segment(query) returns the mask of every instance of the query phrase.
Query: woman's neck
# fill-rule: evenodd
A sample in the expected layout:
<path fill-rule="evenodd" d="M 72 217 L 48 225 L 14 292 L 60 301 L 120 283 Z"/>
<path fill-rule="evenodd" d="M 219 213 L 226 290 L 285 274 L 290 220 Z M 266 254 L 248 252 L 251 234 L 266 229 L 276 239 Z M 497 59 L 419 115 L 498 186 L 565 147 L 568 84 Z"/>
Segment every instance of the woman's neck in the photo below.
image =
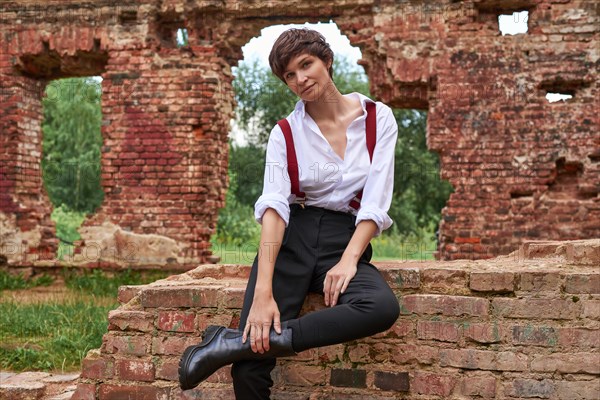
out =
<path fill-rule="evenodd" d="M 316 121 L 326 121 L 337 122 L 345 115 L 352 112 L 352 101 L 340 93 L 334 85 L 333 90 L 329 89 L 323 92 L 317 101 L 305 101 L 305 111 Z"/>

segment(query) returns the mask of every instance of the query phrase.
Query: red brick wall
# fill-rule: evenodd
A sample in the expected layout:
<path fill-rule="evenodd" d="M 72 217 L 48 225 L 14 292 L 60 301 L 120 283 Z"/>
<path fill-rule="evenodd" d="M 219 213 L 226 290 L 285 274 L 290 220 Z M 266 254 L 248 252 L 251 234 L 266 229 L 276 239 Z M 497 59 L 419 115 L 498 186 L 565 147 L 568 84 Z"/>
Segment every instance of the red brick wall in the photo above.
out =
<path fill-rule="evenodd" d="M 369 338 L 305 351 L 294 357 L 280 359 L 272 374 L 274 399 L 361 399 L 499 399 L 514 398 L 581 399 L 596 400 L 600 395 L 600 290 L 600 240 L 569 242 L 534 242 L 522 247 L 520 253 L 489 260 L 436 262 L 376 263 L 401 303 L 401 316 L 390 330 Z M 150 285 L 120 287 L 120 308 L 109 313 L 109 326 L 101 348 L 88 354 L 85 359 L 75 399 L 116 398 L 131 396 L 172 399 L 211 398 L 234 398 L 229 366 L 224 367 L 194 390 L 183 392 L 178 388 L 177 366 L 183 350 L 188 346 L 199 343 L 203 331 L 209 325 L 238 326 L 249 266 L 204 266 Z M 322 296 L 310 294 L 306 301 L 301 314 L 324 308 Z"/>
<path fill-rule="evenodd" d="M 11 265 L 43 265 L 41 254 L 51 254 L 56 247 L 48 202 L 39 173 L 41 150 L 41 94 L 48 79 L 101 74 L 103 123 L 102 180 L 106 200 L 93 218 L 85 222 L 88 248 L 105 228 L 136 235 L 132 246 L 116 245 L 117 235 L 103 244 L 106 255 L 97 259 L 80 258 L 78 263 L 130 265 L 123 247 L 140 252 L 157 240 L 170 242 L 168 255 L 158 254 L 143 259 L 143 264 L 187 268 L 206 261 L 210 253 L 208 240 L 215 231 L 218 209 L 223 206 L 227 180 L 227 135 L 234 105 L 231 68 L 242 57 L 240 47 L 270 24 L 333 19 L 363 54 L 361 62 L 369 75 L 372 95 L 392 106 L 428 110 L 427 145 L 441 156 L 441 178 L 449 180 L 455 189 L 441 215 L 439 258 L 487 258 L 514 250 L 525 239 L 574 239 L 600 236 L 600 171 L 597 61 L 598 13 L 592 1 L 526 0 L 499 2 L 489 0 L 439 3 L 378 1 L 360 5 L 355 1 L 338 1 L 326 7 L 316 7 L 310 2 L 233 2 L 226 6 L 173 0 L 164 2 L 96 2 L 93 7 L 72 2 L 4 3 L 0 12 L 0 136 L 2 164 L 0 204 L 3 255 Z M 497 24 L 497 14 L 529 9 L 529 33 L 515 36 L 500 36 Z M 575 93 L 569 102 L 551 104 L 544 98 L 547 90 Z M 190 47 L 176 48 L 174 32 L 183 26 L 189 30 Z M 405 164 L 399 173 L 437 173 Z"/>

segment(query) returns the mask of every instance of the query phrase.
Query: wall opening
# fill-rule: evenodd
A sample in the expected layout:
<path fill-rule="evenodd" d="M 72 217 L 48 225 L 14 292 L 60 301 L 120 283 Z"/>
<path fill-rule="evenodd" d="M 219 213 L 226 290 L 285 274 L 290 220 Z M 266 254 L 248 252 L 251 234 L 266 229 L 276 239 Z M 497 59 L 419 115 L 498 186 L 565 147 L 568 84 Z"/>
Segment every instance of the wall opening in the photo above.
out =
<path fill-rule="evenodd" d="M 91 217 L 104 199 L 104 193 L 100 181 L 100 157 L 103 140 L 100 130 L 102 121 L 101 104 L 101 78 L 97 76 L 60 79 L 51 81 L 47 86 L 42 100 L 43 110 L 42 135 L 42 167 L 44 186 L 51 202 L 53 209 L 51 217 L 56 224 L 56 233 L 59 243 L 57 259 L 67 262 L 73 256 L 75 243 L 80 237 L 77 230 L 87 217 Z"/>
<path fill-rule="evenodd" d="M 527 33 L 528 29 L 528 24 L 529 12 L 525 10 L 526 11 L 516 11 L 511 14 L 500 14 L 498 17 L 498 22 L 499 30 L 503 36 L 506 35 L 515 35 Z"/>
<path fill-rule="evenodd" d="M 561 101 L 565 102 L 566 101 L 572 98 L 573 98 L 573 94 L 561 93 L 557 93 L 547 92 L 545 98 L 551 103 Z"/>
<path fill-rule="evenodd" d="M 360 50 L 351 46 L 349 40 L 342 34 L 334 23 L 324 24 L 307 24 L 301 25 L 280 25 L 263 28 L 261 36 L 250 40 L 242 49 L 245 58 L 233 69 L 237 106 L 230 136 L 229 189 L 225 208 L 221 210 L 216 234 L 211 240 L 213 251 L 224 263 L 253 263 L 260 237 L 260 226 L 254 220 L 254 204 L 262 193 L 264 174 L 265 151 L 269 133 L 278 119 L 285 117 L 292 111 L 299 98 L 292 93 L 286 85 L 273 75 L 268 64 L 268 57 L 274 41 L 286 29 L 305 26 L 320 31 L 334 50 L 334 81 L 339 91 L 343 94 L 358 92 L 370 97 L 368 78 L 363 67 L 356 62 L 361 58 Z M 437 231 L 442 209 L 446 203 L 452 189 L 449 183 L 440 181 L 438 155 L 426 149 L 426 112 L 414 109 L 395 109 L 394 114 L 399 127 L 399 139 L 396 145 L 395 183 L 394 196 L 389 213 L 394 222 L 391 228 L 372 241 L 375 259 L 433 259 L 437 248 Z"/>
<path fill-rule="evenodd" d="M 177 30 L 176 39 L 177 47 L 183 47 L 188 45 L 189 43 L 189 39 L 188 32 L 186 28 L 180 28 Z"/>

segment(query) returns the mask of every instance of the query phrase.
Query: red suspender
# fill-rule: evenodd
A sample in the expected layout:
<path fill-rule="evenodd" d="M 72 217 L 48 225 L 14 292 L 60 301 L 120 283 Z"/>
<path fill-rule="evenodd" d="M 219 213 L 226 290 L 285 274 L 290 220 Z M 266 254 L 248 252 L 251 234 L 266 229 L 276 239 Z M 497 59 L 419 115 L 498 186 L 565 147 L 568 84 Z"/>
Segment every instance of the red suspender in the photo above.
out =
<path fill-rule="evenodd" d="M 300 191 L 299 184 L 299 175 L 298 166 L 291 129 L 288 121 L 284 118 L 277 122 L 281 128 L 285 137 L 288 166 L 288 172 L 291 182 L 291 193 L 295 195 L 297 199 L 303 203 L 305 199 L 305 193 Z M 367 114 L 366 121 L 366 142 L 371 164 L 376 143 L 376 103 L 368 101 L 366 103 Z M 360 201 L 362 197 L 363 189 L 349 203 L 350 207 L 358 210 L 360 207 Z"/>
<path fill-rule="evenodd" d="M 305 193 L 300 191 L 299 184 L 299 175 L 298 166 L 292 134 L 289 122 L 284 118 L 277 122 L 284 134 L 286 144 L 287 160 L 288 164 L 287 168 L 291 183 L 291 193 L 296 195 L 297 199 L 304 200 L 305 198 Z"/>
<path fill-rule="evenodd" d="M 376 104 L 372 102 L 367 102 L 366 105 L 367 110 L 366 125 L 366 141 L 367 147 L 369 154 L 370 160 L 372 164 L 373 155 L 376 142 Z M 362 198 L 363 190 L 361 189 L 359 193 L 350 201 L 349 206 L 357 210 L 360 208 L 360 201 Z"/>

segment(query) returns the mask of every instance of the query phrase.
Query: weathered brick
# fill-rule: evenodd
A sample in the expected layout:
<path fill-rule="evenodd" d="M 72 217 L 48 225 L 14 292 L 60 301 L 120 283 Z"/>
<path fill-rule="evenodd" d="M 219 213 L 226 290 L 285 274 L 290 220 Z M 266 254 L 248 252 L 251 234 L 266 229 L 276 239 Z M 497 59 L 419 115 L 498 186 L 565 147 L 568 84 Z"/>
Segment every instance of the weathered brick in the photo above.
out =
<path fill-rule="evenodd" d="M 402 289 L 419 288 L 421 283 L 420 274 L 418 269 L 402 268 L 398 268 L 395 264 L 393 268 L 385 268 L 385 264 L 378 263 L 378 266 L 383 277 L 392 289 Z"/>
<path fill-rule="evenodd" d="M 124 385 L 104 384 L 100 384 L 99 393 L 99 400 L 133 399 L 140 400 L 165 400 L 169 399 L 170 388 L 163 388 L 154 386 L 134 384 L 136 385 Z"/>
<path fill-rule="evenodd" d="M 457 378 L 450 375 L 443 375 L 418 371 L 414 372 L 414 377 L 410 384 L 411 390 L 418 394 L 429 395 L 435 395 L 447 398 L 452 392 L 457 382 Z"/>
<path fill-rule="evenodd" d="M 129 311 L 117 309 L 109 311 L 108 317 L 109 325 L 108 330 L 136 331 L 145 332 L 150 332 L 154 330 L 154 319 L 153 315 L 147 312 L 137 311 Z"/>
<path fill-rule="evenodd" d="M 548 319 L 574 319 L 580 316 L 582 308 L 581 303 L 573 301 L 569 299 L 530 299 L 532 298 L 522 299 L 496 298 L 492 300 L 492 311 L 493 315 L 511 318 Z"/>
<path fill-rule="evenodd" d="M 564 289 L 566 293 L 583 294 L 600 294 L 600 271 L 595 273 L 583 274 L 570 274 L 566 275 L 565 285 L 565 289 Z"/>
<path fill-rule="evenodd" d="M 194 337 L 164 336 L 152 337 L 152 354 L 165 355 L 181 355 L 186 348 L 190 346 L 195 345 L 201 342 L 201 337 Z"/>
<path fill-rule="evenodd" d="M 570 328 L 559 328 L 559 342 L 560 346 L 568 348 L 579 348 L 583 349 L 600 348 L 600 329 Z"/>
<path fill-rule="evenodd" d="M 468 323 L 466 322 L 463 324 L 464 328 L 463 332 L 465 338 L 481 343 L 496 343 L 502 341 L 504 334 L 504 327 L 496 321 L 490 323 Z"/>
<path fill-rule="evenodd" d="M 456 295 L 457 291 L 465 293 L 468 286 L 467 279 L 467 272 L 463 269 L 437 268 L 425 268 L 421 270 L 421 280 L 423 288 L 427 293 L 452 293 Z"/>
<path fill-rule="evenodd" d="M 175 358 L 162 358 L 160 362 L 155 366 L 155 378 L 160 379 L 174 381 L 178 382 L 179 379 L 178 374 L 179 361 L 179 357 Z"/>
<path fill-rule="evenodd" d="M 600 379 L 593 379 L 591 380 L 565 381 L 555 381 L 555 391 L 557 399 L 569 399 L 592 400 L 596 400 L 600 399 Z"/>
<path fill-rule="evenodd" d="M 100 358 L 85 358 L 82 362 L 82 368 L 81 377 L 85 378 L 101 380 L 112 378 L 113 374 L 113 362 L 106 359 Z"/>
<path fill-rule="evenodd" d="M 600 320 L 600 300 L 585 300 L 581 301 L 583 308 L 582 316 L 585 318 L 595 319 L 596 320 Z"/>
<path fill-rule="evenodd" d="M 476 396 L 484 398 L 496 398 L 496 387 L 497 379 L 492 375 L 473 375 L 471 376 L 467 376 L 462 379 L 460 383 L 460 393 L 466 396 Z"/>
<path fill-rule="evenodd" d="M 518 290 L 530 292 L 541 292 L 552 291 L 557 292 L 560 290 L 563 279 L 562 275 L 557 271 L 526 271 L 519 273 L 518 284 Z"/>
<path fill-rule="evenodd" d="M 172 390 L 170 400 L 216 400 L 235 399 L 233 388 L 226 388 L 204 387 L 198 387 L 193 390 L 184 391 L 178 390 Z"/>
<path fill-rule="evenodd" d="M 149 287 L 144 289 L 141 293 L 141 303 L 143 307 L 148 308 L 152 307 L 169 308 L 192 307 L 217 307 L 218 303 L 218 294 L 222 287 L 216 286 L 195 286 L 191 287 L 181 286 L 175 286 L 171 287 Z"/>
<path fill-rule="evenodd" d="M 235 308 L 240 309 L 243 307 L 245 288 L 224 288 L 220 293 L 221 298 L 220 303 L 226 308 Z"/>
<path fill-rule="evenodd" d="M 191 312 L 169 311 L 160 311 L 158 314 L 157 325 L 158 329 L 165 331 L 182 332 L 194 332 L 195 328 L 195 320 L 196 314 Z"/>
<path fill-rule="evenodd" d="M 512 397 L 525 398 L 550 398 L 553 394 L 555 390 L 555 386 L 553 381 L 548 379 L 539 380 L 531 379 L 516 379 L 505 384 L 505 394 Z"/>
<path fill-rule="evenodd" d="M 430 340 L 435 340 L 449 342 L 456 342 L 460 339 L 460 335 L 462 331 L 462 324 L 453 322 L 439 321 L 418 321 L 417 326 L 417 336 L 419 339 Z"/>
<path fill-rule="evenodd" d="M 535 372 L 550 372 L 573 373 L 579 373 L 600 374 L 600 353 L 594 353 L 582 352 L 580 353 L 554 353 L 546 355 L 541 355 L 533 356 L 531 363 L 531 370 Z"/>
<path fill-rule="evenodd" d="M 370 345 L 365 343 L 359 343 L 355 345 L 348 345 L 348 357 L 351 362 L 366 363 L 370 361 L 371 357 L 371 353 L 372 353 Z"/>
<path fill-rule="evenodd" d="M 103 335 L 103 341 L 102 350 L 108 354 L 115 353 L 134 355 L 139 356 L 147 354 L 147 347 L 148 337 L 142 336 L 117 336 L 111 333 Z"/>
<path fill-rule="evenodd" d="M 558 333 L 556 329 L 552 327 L 545 326 L 519 325 L 512 326 L 512 333 L 513 343 L 519 345 L 551 346 L 552 347 L 557 345 L 558 339 Z"/>
<path fill-rule="evenodd" d="M 397 372 L 375 371 L 374 374 L 374 386 L 382 390 L 391 391 L 404 392 L 408 392 L 410 388 L 409 385 L 409 376 L 408 372 Z"/>
<path fill-rule="evenodd" d="M 119 359 L 115 361 L 115 370 L 117 375 L 121 380 L 144 381 L 153 381 L 155 376 L 155 367 L 151 360 L 131 359 Z"/>
<path fill-rule="evenodd" d="M 437 361 L 439 356 L 439 347 L 411 344 L 399 344 L 396 351 L 392 354 L 394 363 L 402 365 L 407 364 L 425 364 L 430 365 Z"/>
<path fill-rule="evenodd" d="M 460 316 L 464 315 L 477 316 L 484 316 L 488 315 L 489 301 L 487 299 L 464 296 L 438 295 L 419 294 L 415 295 L 407 295 L 400 298 L 401 314 L 440 314 L 448 316 Z"/>
<path fill-rule="evenodd" d="M 444 367 L 448 366 L 469 369 L 508 371 L 523 371 L 527 370 L 528 357 L 522 354 L 505 351 L 496 351 L 465 349 L 440 349 L 439 354 L 440 366 Z"/>
<path fill-rule="evenodd" d="M 95 384 L 81 383 L 81 382 L 77 384 L 77 387 L 70 400 L 95 400 L 97 396 L 96 395 L 96 391 L 97 385 Z"/>
<path fill-rule="evenodd" d="M 283 386 L 291 385 L 295 385 L 311 387 L 314 386 L 322 386 L 329 380 L 328 377 L 327 371 L 324 367 L 318 366 L 314 366 L 296 363 L 283 365 L 279 369 L 281 380 Z"/>
<path fill-rule="evenodd" d="M 478 272 L 474 271 L 469 274 L 469 286 L 472 291 L 507 293 L 514 291 L 514 284 L 515 278 L 514 273 L 510 272 L 494 271 Z"/>
<path fill-rule="evenodd" d="M 381 339 L 387 337 L 403 337 L 410 336 L 414 333 L 415 329 L 415 322 L 401 318 L 399 318 L 392 327 L 386 331 L 377 334 L 372 336 L 372 338 L 377 339 Z"/>
<path fill-rule="evenodd" d="M 139 294 L 144 285 L 121 285 L 118 290 L 117 299 L 120 304 L 125 304 L 132 300 L 135 296 Z"/>
<path fill-rule="evenodd" d="M 203 312 L 198 315 L 198 330 L 203 333 L 209 325 L 216 325 L 228 327 L 234 329 L 238 328 L 239 323 L 236 323 L 236 315 L 232 315 L 224 313 L 218 314 L 207 312 Z M 238 320 L 240 315 L 237 315 Z"/>
<path fill-rule="evenodd" d="M 366 388 L 366 371 L 361 369 L 339 369 L 335 368 L 331 370 L 330 384 L 333 386 L 349 387 L 358 388 Z"/>
<path fill-rule="evenodd" d="M 319 347 L 315 349 L 316 353 L 316 356 L 320 362 L 326 363 L 330 363 L 342 360 L 343 359 L 345 346 L 342 344 L 333 345 L 329 346 Z"/>

